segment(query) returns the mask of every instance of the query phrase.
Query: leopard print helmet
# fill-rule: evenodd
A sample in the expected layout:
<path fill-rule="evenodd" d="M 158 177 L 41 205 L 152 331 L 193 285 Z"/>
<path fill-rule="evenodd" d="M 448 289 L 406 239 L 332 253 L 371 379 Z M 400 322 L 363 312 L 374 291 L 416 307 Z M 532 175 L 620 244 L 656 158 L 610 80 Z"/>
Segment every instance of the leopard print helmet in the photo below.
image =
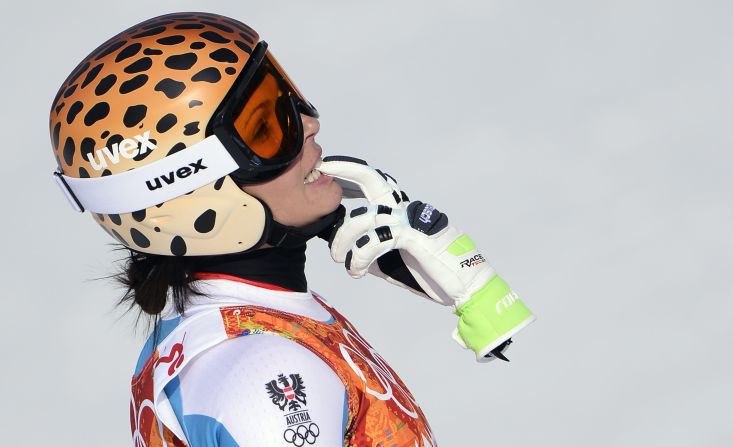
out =
<path fill-rule="evenodd" d="M 175 154 L 182 154 L 205 138 L 207 124 L 230 89 L 259 40 L 258 34 L 244 23 L 225 17 L 206 13 L 175 13 L 150 19 L 119 33 L 90 53 L 65 80 L 53 102 L 50 114 L 50 129 L 53 148 L 59 170 L 68 180 L 113 177 L 136 170 Z M 202 186 L 160 203 L 130 212 L 93 212 L 93 218 L 107 233 L 129 248 L 144 253 L 181 256 L 209 255 L 244 252 L 262 243 L 268 225 L 269 211 L 261 201 L 242 191 L 229 175 L 223 175 Z M 184 167 L 183 174 L 193 172 Z"/>

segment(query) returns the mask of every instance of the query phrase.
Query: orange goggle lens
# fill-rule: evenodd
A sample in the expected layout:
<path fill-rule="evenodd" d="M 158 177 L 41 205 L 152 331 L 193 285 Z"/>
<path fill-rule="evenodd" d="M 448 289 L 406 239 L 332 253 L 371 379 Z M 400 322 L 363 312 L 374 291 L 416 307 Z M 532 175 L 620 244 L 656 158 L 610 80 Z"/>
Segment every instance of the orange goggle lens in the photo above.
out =
<path fill-rule="evenodd" d="M 311 106 L 301 97 L 297 89 L 290 81 L 268 52 L 258 68 L 244 93 L 245 103 L 234 119 L 234 129 L 239 135 L 244 143 L 258 156 L 263 159 L 272 160 L 296 155 L 302 143 L 302 125 L 300 115 L 301 104 L 306 106 L 304 112 L 308 113 Z"/>

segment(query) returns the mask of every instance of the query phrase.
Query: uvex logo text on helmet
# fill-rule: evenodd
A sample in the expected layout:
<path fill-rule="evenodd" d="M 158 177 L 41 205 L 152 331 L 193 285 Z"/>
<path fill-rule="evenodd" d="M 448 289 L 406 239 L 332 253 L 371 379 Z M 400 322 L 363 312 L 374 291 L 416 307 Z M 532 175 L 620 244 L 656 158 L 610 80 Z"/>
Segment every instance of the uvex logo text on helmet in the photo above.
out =
<path fill-rule="evenodd" d="M 176 178 L 184 178 L 197 173 L 201 170 L 207 169 L 207 166 L 203 165 L 202 160 L 204 159 L 199 159 L 198 161 L 191 163 L 186 166 L 181 167 L 174 171 L 171 171 L 167 174 L 163 174 L 151 180 L 147 180 L 146 183 L 147 188 L 152 191 L 168 185 L 173 184 L 176 180 Z"/>
<path fill-rule="evenodd" d="M 114 143 L 109 147 L 98 149 L 94 152 L 87 154 L 87 159 L 91 164 L 93 169 L 99 171 L 108 167 L 107 160 L 114 165 L 120 162 L 120 156 L 131 159 L 139 155 L 147 153 L 148 150 L 152 150 L 158 147 L 149 139 L 150 131 L 146 131 L 141 135 L 137 135 L 132 139 L 125 139 L 118 143 Z M 99 161 L 96 160 L 94 154 L 95 152 Z"/>

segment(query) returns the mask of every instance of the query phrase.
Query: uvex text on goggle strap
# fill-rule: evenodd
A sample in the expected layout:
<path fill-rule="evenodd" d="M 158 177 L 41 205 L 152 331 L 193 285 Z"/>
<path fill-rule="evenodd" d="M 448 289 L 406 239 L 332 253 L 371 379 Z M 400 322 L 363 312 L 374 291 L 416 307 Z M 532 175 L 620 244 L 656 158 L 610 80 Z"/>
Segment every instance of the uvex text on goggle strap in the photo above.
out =
<path fill-rule="evenodd" d="M 301 113 L 318 118 L 318 112 L 302 95 L 267 49 L 267 44 L 262 40 L 256 45 L 239 76 L 209 121 L 206 138 L 199 142 L 153 163 L 125 172 L 97 178 L 78 178 L 66 176 L 59 170 L 54 173 L 57 182 L 74 208 L 80 211 L 88 210 L 99 214 L 117 214 L 137 211 L 172 199 L 192 191 L 227 175 L 231 176 L 237 183 L 248 184 L 266 181 L 280 175 L 298 155 L 303 145 L 304 134 Z M 125 190 L 126 194 L 116 194 L 121 190 Z"/>

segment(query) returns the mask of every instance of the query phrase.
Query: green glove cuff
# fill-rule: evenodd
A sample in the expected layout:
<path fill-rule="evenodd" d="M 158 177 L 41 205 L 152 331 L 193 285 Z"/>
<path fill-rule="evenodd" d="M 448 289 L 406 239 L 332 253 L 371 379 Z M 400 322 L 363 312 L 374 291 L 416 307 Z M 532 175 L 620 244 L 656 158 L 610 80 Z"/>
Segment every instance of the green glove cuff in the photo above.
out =
<path fill-rule="evenodd" d="M 456 309 L 455 314 L 459 316 L 458 329 L 458 334 L 468 348 L 477 353 L 477 357 L 482 357 L 532 322 L 536 318 L 531 312 L 510 288 L 508 284 L 498 276 L 495 276 L 485 285 L 471 296 L 465 304 Z"/>

